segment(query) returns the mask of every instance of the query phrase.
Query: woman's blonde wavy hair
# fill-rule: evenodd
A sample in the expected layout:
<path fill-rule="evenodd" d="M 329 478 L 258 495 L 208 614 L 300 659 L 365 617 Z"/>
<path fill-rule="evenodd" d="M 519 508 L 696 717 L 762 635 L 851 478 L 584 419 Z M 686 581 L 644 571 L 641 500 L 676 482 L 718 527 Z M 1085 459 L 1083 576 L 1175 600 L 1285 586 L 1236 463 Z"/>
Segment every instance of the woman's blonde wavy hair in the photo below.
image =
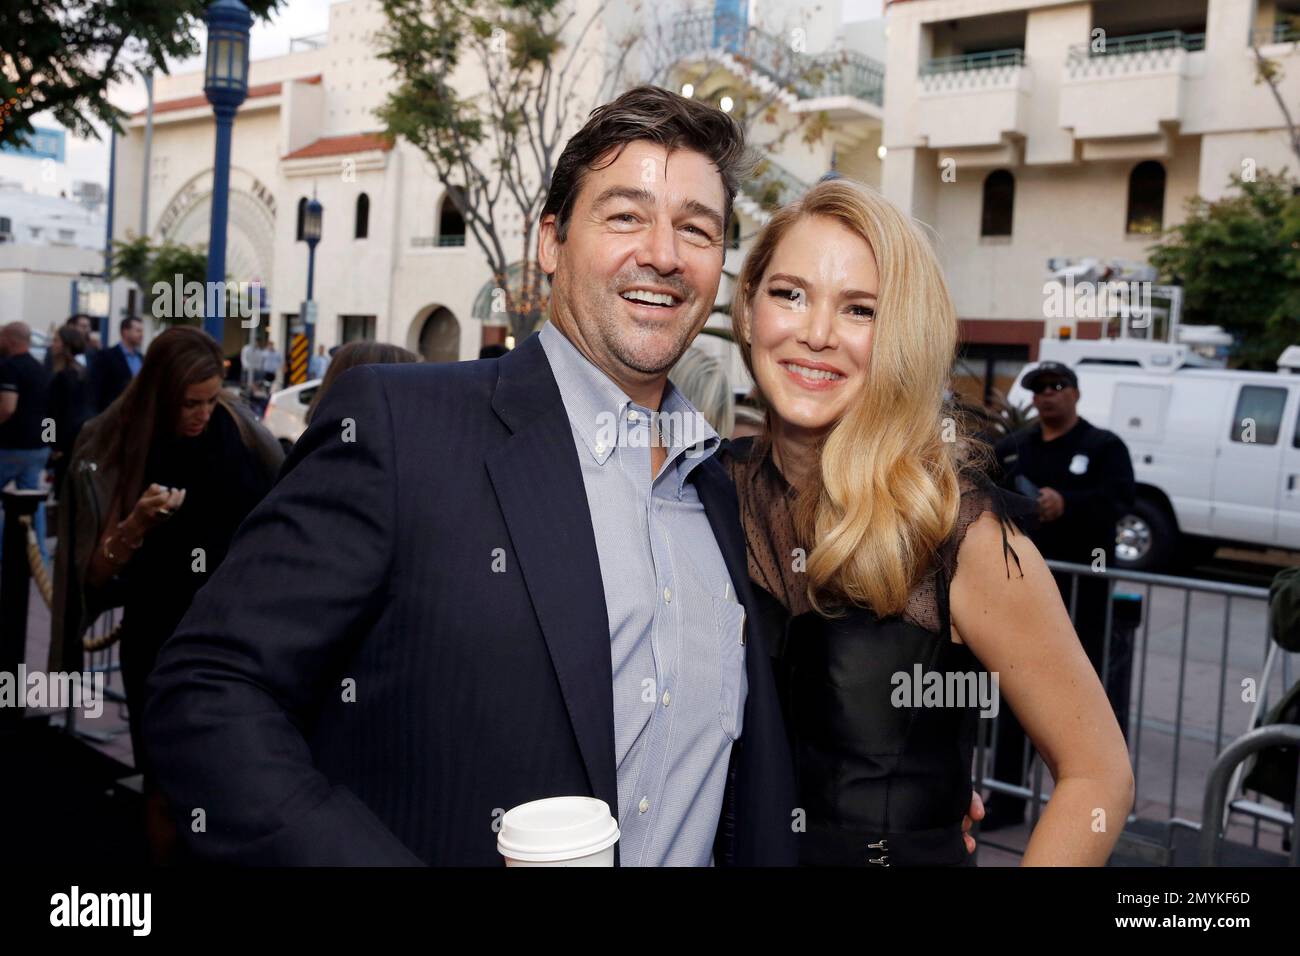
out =
<path fill-rule="evenodd" d="M 743 265 L 733 299 L 733 328 L 747 368 L 754 374 L 748 334 L 755 295 L 779 243 L 792 226 L 807 217 L 823 217 L 840 223 L 867 241 L 877 263 L 880 283 L 868 369 L 855 399 L 821 443 L 820 467 L 797 495 L 795 518 L 799 540 L 814 543 L 806 563 L 809 599 L 817 610 L 826 614 L 825 601 L 866 606 L 882 617 L 899 613 L 957 523 L 960 501 L 959 470 L 968 451 L 966 442 L 954 440 L 957 423 L 943 401 L 959 334 L 956 314 L 934 250 L 918 225 L 872 189 L 842 178 L 822 182 L 776 213 L 762 230 Z"/>

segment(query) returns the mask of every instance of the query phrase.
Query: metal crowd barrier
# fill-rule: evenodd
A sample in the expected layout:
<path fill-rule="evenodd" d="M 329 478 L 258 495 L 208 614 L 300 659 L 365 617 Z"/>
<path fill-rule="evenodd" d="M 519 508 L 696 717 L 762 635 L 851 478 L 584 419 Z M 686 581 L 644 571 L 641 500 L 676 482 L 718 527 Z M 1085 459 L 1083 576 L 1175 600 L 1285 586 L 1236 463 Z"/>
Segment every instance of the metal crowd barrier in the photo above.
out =
<path fill-rule="evenodd" d="M 70 707 L 64 711 L 64 728 L 68 732 L 103 744 L 128 731 L 126 719 L 126 696 L 113 686 L 113 674 L 121 671 L 118 656 L 119 641 L 108 639 L 118 625 L 122 609 L 116 608 L 105 612 L 93 623 L 86 637 L 86 644 L 95 646 L 84 651 L 83 670 L 91 674 L 104 673 L 104 694 L 106 702 L 117 705 L 122 723 L 117 727 L 106 731 L 78 728 L 76 724 L 76 710 Z"/>
<path fill-rule="evenodd" d="M 1079 621 L 1079 581 L 1103 578 L 1108 582 L 1100 672 L 1122 727 L 1124 724 L 1135 778 L 1135 805 L 1112 859 L 1112 865 L 1197 865 L 1202 838 L 1233 836 L 1249 826 L 1249 850 L 1243 864 L 1286 865 L 1283 838 L 1297 827 L 1294 806 L 1242 793 L 1243 761 L 1257 749 L 1287 744 L 1288 731 L 1249 737 L 1253 751 L 1240 738 L 1254 730 L 1268 706 L 1291 686 L 1295 655 L 1280 648 L 1269 637 L 1267 588 L 1048 561 L 1052 571 L 1069 577 L 1067 605 L 1072 623 Z M 997 779 L 994 772 L 999 717 L 982 722 L 973 775 L 987 792 L 1025 798 L 1032 830 L 1050 793 L 1045 791 L 1044 766 L 1026 740 L 1022 761 L 1023 783 Z M 1205 828 L 1215 787 L 1220 787 L 1227 817 L 1219 827 Z M 979 846 L 1022 854 L 1022 847 L 1006 842 L 1002 830 L 977 838 Z M 1289 850 L 1291 865 L 1298 865 L 1294 839 Z M 1230 826 L 1234 816 L 1250 821 Z M 1245 692 L 1253 680 L 1254 700 Z M 1227 691 L 1233 678 L 1236 700 Z M 1248 715 L 1235 714 L 1250 703 Z"/>
<path fill-rule="evenodd" d="M 6 520 L 3 540 L 0 545 L 4 560 L 0 560 L 0 671 L 15 672 L 20 662 L 42 670 L 45 661 L 26 662 L 26 644 L 31 585 L 37 582 L 38 600 L 50 601 L 49 577 L 53 566 L 44 566 L 32 543 L 30 517 L 39 503 L 47 499 L 50 489 L 18 490 L 10 486 L 0 492 Z M 126 697 L 112 686 L 112 675 L 120 670 L 115 641 L 111 636 L 118 623 L 120 608 L 104 612 L 94 623 L 85 637 L 86 647 L 82 671 L 105 674 L 105 699 L 123 708 Z M 61 727 L 65 732 L 102 743 L 126 731 L 126 725 L 108 732 L 77 728 L 77 710 L 70 705 L 51 717 L 51 725 Z M 0 711 L 0 731 L 13 731 L 21 722 L 23 710 L 14 708 Z"/>

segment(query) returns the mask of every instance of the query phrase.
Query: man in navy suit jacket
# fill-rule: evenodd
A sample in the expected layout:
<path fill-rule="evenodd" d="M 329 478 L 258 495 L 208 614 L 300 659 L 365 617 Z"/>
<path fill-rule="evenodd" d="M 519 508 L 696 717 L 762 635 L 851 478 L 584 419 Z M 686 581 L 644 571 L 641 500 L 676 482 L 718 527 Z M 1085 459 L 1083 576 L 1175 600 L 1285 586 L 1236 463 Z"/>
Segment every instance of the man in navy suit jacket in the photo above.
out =
<path fill-rule="evenodd" d="M 93 397 L 97 411 L 103 411 L 124 392 L 142 366 L 143 322 L 138 316 L 126 316 L 119 324 L 120 343 L 96 353 L 89 359 L 89 374 Z"/>
<path fill-rule="evenodd" d="M 552 281 L 549 328 L 502 358 L 441 365 L 367 366 L 346 372 L 328 392 L 272 492 L 244 522 L 226 559 L 159 656 L 144 719 L 157 777 L 191 850 L 205 860 L 240 863 L 500 865 L 495 836 L 504 809 L 551 795 L 591 795 L 608 803 L 624 830 L 618 849 L 622 864 L 794 864 L 794 780 L 769 663 L 769 638 L 758 629 L 734 489 L 713 454 L 716 434 L 680 442 L 684 421 L 655 420 L 658 438 L 645 447 L 646 420 L 690 410 L 666 375 L 712 311 L 743 151 L 741 130 L 720 110 L 644 86 L 597 110 L 560 156 L 540 225 L 539 262 Z"/>

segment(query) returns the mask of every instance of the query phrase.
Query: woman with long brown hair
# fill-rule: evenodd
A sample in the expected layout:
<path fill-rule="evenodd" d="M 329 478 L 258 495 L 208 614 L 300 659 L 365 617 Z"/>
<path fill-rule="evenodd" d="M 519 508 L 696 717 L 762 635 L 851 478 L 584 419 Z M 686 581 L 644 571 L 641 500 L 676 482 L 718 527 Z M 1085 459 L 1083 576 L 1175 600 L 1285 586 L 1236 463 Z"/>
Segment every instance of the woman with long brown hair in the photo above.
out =
<path fill-rule="evenodd" d="M 120 654 L 136 765 L 145 775 L 154 857 L 165 857 L 168 833 L 161 805 L 153 792 L 148 757 L 141 742 L 140 723 L 146 703 L 146 682 L 161 647 L 185 615 L 196 593 L 223 560 L 238 525 L 272 486 L 284 456 L 277 442 L 248 412 L 223 392 L 223 358 L 217 343 L 201 329 L 174 326 L 153 340 L 138 376 L 105 412 L 84 426 L 70 464 L 71 513 L 65 531 L 61 523 L 58 575 L 63 574 L 63 620 L 55 621 L 55 640 L 75 640 L 103 607 L 123 605 Z"/>
<path fill-rule="evenodd" d="M 54 474 L 54 486 L 57 494 L 61 488 L 72 449 L 83 425 L 94 415 L 94 401 L 87 371 L 77 359 L 86 353 L 87 339 L 76 326 L 64 325 L 57 330 L 50 344 L 53 376 L 50 383 L 48 413 L 54 423 L 55 431 L 50 467 Z"/>
<path fill-rule="evenodd" d="M 1057 785 L 1023 855 L 1025 864 L 1104 865 L 1131 808 L 1133 780 L 1124 740 L 1041 555 L 1015 525 L 1003 497 L 982 473 L 978 445 L 964 438 L 958 416 L 943 400 L 957 341 L 957 318 L 934 250 L 915 224 L 872 190 L 840 178 L 822 183 L 772 217 L 745 260 L 732 304 L 736 340 L 769 412 L 763 436 L 733 443 L 725 459 L 738 488 L 753 580 L 770 599 L 784 636 L 778 667 L 806 826 L 800 837 L 802 862 L 814 865 L 963 865 L 970 845 L 961 820 L 970 799 L 971 765 L 978 721 L 997 714 L 999 688 L 1040 752 Z"/>

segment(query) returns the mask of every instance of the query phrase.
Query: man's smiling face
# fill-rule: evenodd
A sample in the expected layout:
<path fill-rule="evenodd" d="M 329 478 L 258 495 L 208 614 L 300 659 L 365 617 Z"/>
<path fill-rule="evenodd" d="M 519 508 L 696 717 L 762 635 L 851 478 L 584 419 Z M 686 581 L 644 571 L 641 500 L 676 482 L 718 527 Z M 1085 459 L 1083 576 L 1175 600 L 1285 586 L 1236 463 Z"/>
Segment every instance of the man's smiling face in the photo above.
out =
<path fill-rule="evenodd" d="M 543 217 L 539 239 L 539 263 L 552 276 L 551 319 L 584 355 L 626 390 L 666 375 L 707 320 L 716 296 L 723 265 L 725 192 L 719 169 L 704 155 L 682 147 L 669 154 L 665 147 L 648 140 L 626 143 L 617 159 L 607 165 L 608 154 L 588 171 L 574 203 L 564 243 L 559 241 L 554 214 Z"/>

